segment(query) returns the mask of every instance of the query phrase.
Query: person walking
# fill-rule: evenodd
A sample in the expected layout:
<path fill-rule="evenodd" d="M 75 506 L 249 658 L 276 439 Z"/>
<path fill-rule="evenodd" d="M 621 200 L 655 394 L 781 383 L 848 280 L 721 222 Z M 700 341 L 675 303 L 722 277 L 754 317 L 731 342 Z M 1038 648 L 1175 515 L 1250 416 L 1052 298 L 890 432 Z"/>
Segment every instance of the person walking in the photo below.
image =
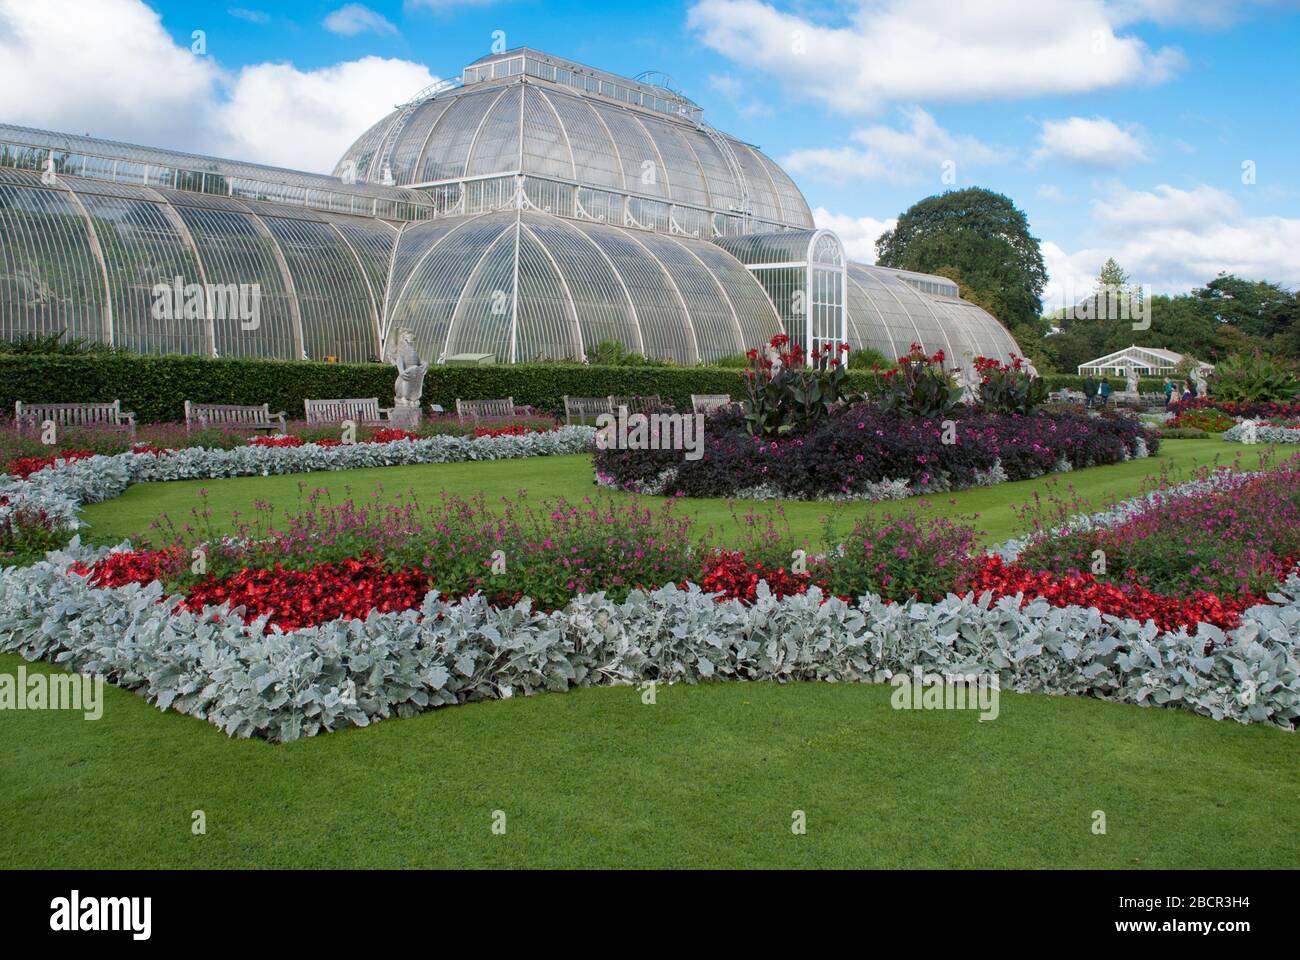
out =
<path fill-rule="evenodd" d="M 1099 389 L 1100 403 L 1103 408 L 1107 406 L 1112 389 L 1108 377 L 1103 376 Z"/>
<path fill-rule="evenodd" d="M 1176 388 L 1171 378 L 1165 376 L 1163 387 L 1166 399 L 1166 407 L 1170 407 L 1174 402 Z"/>

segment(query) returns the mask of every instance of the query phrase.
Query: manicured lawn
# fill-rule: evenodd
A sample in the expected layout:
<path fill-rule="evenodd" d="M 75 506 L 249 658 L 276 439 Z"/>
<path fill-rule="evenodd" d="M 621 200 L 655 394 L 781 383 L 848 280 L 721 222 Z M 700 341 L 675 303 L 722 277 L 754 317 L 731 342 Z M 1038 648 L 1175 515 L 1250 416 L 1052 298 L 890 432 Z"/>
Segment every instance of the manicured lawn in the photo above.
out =
<path fill-rule="evenodd" d="M 132 694 L 108 686 L 103 719 L 88 723 L 79 714 L 5 711 L 0 717 L 0 862 L 10 867 L 1244 867 L 1300 867 L 1300 771 L 1295 734 L 1223 723 L 1172 710 L 1146 709 L 1082 699 L 1003 694 L 999 719 L 982 723 L 969 711 L 893 711 L 887 686 L 732 684 L 659 688 L 656 705 L 644 705 L 636 688 L 605 688 L 461 706 L 279 746 L 229 739 L 203 721 L 156 710 Z M 807 835 L 790 832 L 793 810 L 806 811 Z M 191 814 L 206 813 L 207 835 L 191 835 Z M 490 832 L 495 809 L 506 813 L 506 835 Z M 1093 810 L 1105 811 L 1107 834 L 1091 831 Z M 3 655 L 0 670 L 12 674 L 21 660 Z"/>
<path fill-rule="evenodd" d="M 293 475 L 134 485 L 121 498 L 88 507 L 82 516 L 93 525 L 87 536 L 98 542 L 112 542 L 149 533 L 150 524 L 165 512 L 179 526 L 201 502 L 200 491 L 206 489 L 214 527 L 229 529 L 232 510 L 251 520 L 257 500 L 269 502 L 279 511 L 294 509 L 304 497 L 303 490 L 327 488 L 337 500 L 351 492 L 357 498 L 369 497 L 380 486 L 390 499 L 413 492 L 422 502 L 431 503 L 443 489 L 467 497 L 481 491 L 491 500 L 526 490 L 533 501 L 554 497 L 612 496 L 594 486 L 589 456 L 564 456 L 476 463 L 427 465 Z M 1257 468 L 1260 447 L 1245 455 L 1243 447 L 1216 440 L 1167 441 L 1158 457 L 934 497 L 930 509 L 952 516 L 977 514 L 988 542 L 1001 541 L 1023 530 L 1014 510 L 1038 493 L 1046 499 L 1050 490 L 1071 501 L 1076 494 L 1100 510 L 1110 498 L 1122 498 L 1141 493 L 1143 481 L 1166 469 L 1185 480 L 1195 466 L 1212 463 L 1233 464 L 1240 454 L 1242 467 Z M 832 516 L 837 530 L 846 532 L 856 517 L 906 508 L 898 502 L 879 504 L 782 503 L 781 508 L 795 537 L 821 544 L 823 517 Z M 693 499 L 681 505 L 698 519 L 701 528 L 714 527 L 722 541 L 734 541 L 740 534 L 732 515 L 744 515 L 751 506 L 764 514 L 776 509 L 773 505 Z"/>
<path fill-rule="evenodd" d="M 460 706 L 279 746 L 229 739 L 202 720 L 157 711 L 133 694 L 108 686 L 102 720 L 55 712 L 0 711 L 0 864 L 17 867 L 1300 867 L 1300 739 L 1276 729 L 1217 722 L 1181 712 L 1070 698 L 1003 694 L 999 719 L 981 724 L 973 712 L 892 710 L 889 687 L 819 684 L 730 684 L 661 688 L 652 707 L 632 688 L 598 689 Z M 462 495 L 568 497 L 594 493 L 588 457 L 568 457 L 136 486 L 120 499 L 87 509 L 97 540 L 139 535 L 163 511 L 181 522 L 205 487 L 215 519 L 251 512 L 257 499 L 293 509 L 302 483 L 364 498 L 380 483 L 388 497 L 413 489 L 426 502 L 445 489 Z M 977 512 L 991 541 L 1020 532 L 1012 506 L 1068 485 L 1094 506 L 1140 492 L 1143 480 L 1167 468 L 1183 479 L 1196 464 L 1232 461 L 1241 448 L 1214 441 L 1170 441 L 1159 458 L 952 495 L 932 507 L 957 516 Z M 818 541 L 826 504 L 791 504 L 784 508 L 794 534 Z M 710 501 L 686 505 L 704 524 L 730 528 L 731 505 Z M 844 524 L 865 512 L 900 508 L 896 505 L 835 507 Z M 790 833 L 793 810 L 807 812 L 807 835 Z M 207 835 L 190 833 L 194 810 L 206 813 Z M 496 809 L 508 816 L 505 836 L 490 830 Z M 1096 810 L 1106 813 L 1106 835 L 1091 832 Z M 5 654 L 0 672 L 14 674 L 22 659 Z"/>

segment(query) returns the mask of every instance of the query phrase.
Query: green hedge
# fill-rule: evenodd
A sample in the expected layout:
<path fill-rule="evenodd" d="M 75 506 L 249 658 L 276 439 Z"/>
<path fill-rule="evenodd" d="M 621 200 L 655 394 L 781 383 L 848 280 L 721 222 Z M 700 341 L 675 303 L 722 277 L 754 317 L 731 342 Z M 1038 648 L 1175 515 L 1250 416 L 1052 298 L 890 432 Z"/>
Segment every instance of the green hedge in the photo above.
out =
<path fill-rule="evenodd" d="M 395 374 L 391 366 L 375 364 L 331 364 L 315 362 L 101 354 L 64 355 L 0 354 L 0 411 L 11 416 L 15 400 L 34 402 L 102 402 L 117 399 L 142 422 L 182 420 L 185 400 L 248 404 L 269 403 L 272 411 L 285 410 L 290 418 L 302 419 L 304 398 L 378 397 L 382 405 L 392 405 Z M 478 366 L 433 366 L 426 376 L 424 401 L 454 411 L 455 399 L 488 399 L 508 396 L 543 411 L 562 412 L 564 395 L 659 394 L 676 405 L 689 406 L 691 393 L 743 395 L 743 373 L 736 369 L 523 364 Z"/>
<path fill-rule="evenodd" d="M 1050 391 L 1065 389 L 1083 390 L 1086 378 L 1078 375 L 1060 374 L 1048 374 L 1043 377 Z M 1139 391 L 1145 393 L 1163 392 L 1163 378 L 1139 378 Z M 1125 386 L 1124 378 L 1109 377 L 1114 392 L 1121 392 Z"/>
<path fill-rule="evenodd" d="M 332 364 L 317 362 L 94 353 L 88 354 L 0 354 L 0 410 L 10 415 L 15 401 L 85 402 L 118 400 L 142 422 L 182 420 L 185 400 L 248 404 L 269 403 L 273 411 L 284 410 L 290 418 L 302 419 L 305 398 L 378 397 L 382 406 L 392 404 L 395 373 L 391 366 L 376 364 Z M 541 411 L 563 412 L 563 396 L 658 395 L 679 407 L 689 407 L 691 394 L 726 394 L 743 397 L 743 370 L 732 368 L 688 367 L 588 366 L 572 364 L 528 363 L 514 365 L 432 366 L 425 378 L 424 401 L 454 411 L 455 399 L 486 399 L 510 396 Z M 1083 377 L 1056 374 L 1045 377 L 1050 389 L 1082 389 Z M 870 376 L 865 371 L 849 371 L 849 390 L 864 392 Z M 1139 388 L 1145 392 L 1162 391 L 1161 380 L 1143 379 Z M 1118 393 L 1123 381 L 1112 381 Z"/>

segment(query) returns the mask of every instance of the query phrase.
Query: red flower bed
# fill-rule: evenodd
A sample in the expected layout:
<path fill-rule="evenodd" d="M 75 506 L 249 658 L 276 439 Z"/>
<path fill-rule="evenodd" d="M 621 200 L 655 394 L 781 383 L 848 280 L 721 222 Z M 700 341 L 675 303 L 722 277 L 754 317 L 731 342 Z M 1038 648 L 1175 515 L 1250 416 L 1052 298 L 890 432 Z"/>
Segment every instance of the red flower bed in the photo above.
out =
<path fill-rule="evenodd" d="M 1003 563 L 1001 557 L 985 556 L 963 579 L 959 592 L 981 593 L 988 589 L 997 598 L 1024 593 L 1023 605 L 1040 598 L 1059 608 L 1072 605 L 1096 608 L 1103 613 L 1144 621 L 1152 619 L 1161 630 L 1175 630 L 1182 625 L 1190 628 L 1203 621 L 1227 630 L 1238 627 L 1242 613 L 1249 607 L 1268 602 L 1266 598 L 1243 595 L 1224 598 L 1198 590 L 1185 599 L 1153 593 L 1138 585 L 1118 585 L 1100 582 L 1090 574 L 1057 575 L 1050 572 L 1038 572 Z"/>
<path fill-rule="evenodd" d="M 305 442 L 302 437 L 287 434 L 272 436 L 259 436 L 250 438 L 248 442 L 251 446 L 274 448 L 291 448 L 303 446 Z"/>
<path fill-rule="evenodd" d="M 428 575 L 419 570 L 386 571 L 375 557 L 319 565 L 306 571 L 286 569 L 279 565 L 269 569 L 249 569 L 223 581 L 204 580 L 190 591 L 183 606 L 196 613 L 206 605 L 216 606 L 228 602 L 233 606 L 244 606 L 249 617 L 269 615 L 271 622 L 288 631 L 339 619 L 364 619 L 371 612 L 394 612 L 418 607 L 431 586 Z"/>
<path fill-rule="evenodd" d="M 749 561 L 741 551 L 719 552 L 705 559 L 699 584 L 707 592 L 720 594 L 717 600 L 738 599 L 750 604 L 756 599 L 758 583 L 765 579 L 772 593 L 779 598 L 791 595 L 805 593 L 811 584 L 829 593 L 826 579 L 814 579 L 811 573 L 798 574 L 789 572 L 783 567 L 772 568 L 759 561 Z"/>
<path fill-rule="evenodd" d="M 513 425 L 495 428 L 475 427 L 474 432 L 474 438 L 509 436 L 520 436 L 532 433 L 539 433 L 552 432 L 554 428 L 541 427 L 522 424 L 513 424 Z"/>
<path fill-rule="evenodd" d="M 74 461 L 95 456 L 94 451 L 84 450 L 65 450 L 48 456 L 36 457 L 20 457 L 9 461 L 6 466 L 6 472 L 21 479 L 27 479 L 30 475 L 48 467 L 53 466 L 57 460 Z"/>

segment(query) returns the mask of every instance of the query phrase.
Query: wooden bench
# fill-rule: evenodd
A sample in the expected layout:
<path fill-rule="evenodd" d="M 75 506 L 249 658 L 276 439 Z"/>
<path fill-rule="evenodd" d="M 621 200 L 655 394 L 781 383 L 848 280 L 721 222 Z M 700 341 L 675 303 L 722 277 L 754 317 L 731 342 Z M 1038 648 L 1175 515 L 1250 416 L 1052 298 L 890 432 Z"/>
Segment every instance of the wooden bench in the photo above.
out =
<path fill-rule="evenodd" d="M 368 423 L 382 423 L 390 417 L 391 408 L 380 408 L 377 398 L 352 398 L 348 399 L 304 399 L 307 424 L 338 424 L 350 420 L 357 424 Z"/>
<path fill-rule="evenodd" d="M 563 399 L 566 424 L 573 425 L 575 416 L 579 424 L 584 424 L 588 418 L 595 419 L 604 414 L 612 413 L 609 397 L 573 397 L 565 395 Z"/>
<path fill-rule="evenodd" d="M 735 403 L 729 395 L 696 395 L 691 395 L 692 411 L 696 414 L 708 414 L 721 408 L 731 406 Z"/>
<path fill-rule="evenodd" d="M 645 413 L 664 407 L 659 394 L 643 396 L 621 396 L 611 395 L 608 399 L 610 411 L 616 413 L 620 407 L 626 407 L 629 414 L 640 413 Z"/>
<path fill-rule="evenodd" d="M 530 407 L 516 407 L 512 396 L 500 399 L 470 400 L 457 399 L 456 406 L 458 420 L 463 426 L 467 421 L 476 422 L 481 419 L 506 419 L 518 416 L 533 415 Z"/>
<path fill-rule="evenodd" d="M 47 421 L 65 427 L 127 426 L 131 436 L 135 435 L 135 413 L 122 411 L 118 399 L 108 403 L 28 403 L 21 401 L 15 402 L 15 424 L 20 429 L 26 426 L 38 429 Z"/>
<path fill-rule="evenodd" d="M 203 429 L 210 427 L 227 427 L 252 430 L 276 430 L 281 433 L 286 433 L 286 414 L 282 411 L 275 414 L 269 413 L 269 404 L 249 405 L 202 403 L 185 400 L 185 422 L 188 433 L 196 422 Z"/>

